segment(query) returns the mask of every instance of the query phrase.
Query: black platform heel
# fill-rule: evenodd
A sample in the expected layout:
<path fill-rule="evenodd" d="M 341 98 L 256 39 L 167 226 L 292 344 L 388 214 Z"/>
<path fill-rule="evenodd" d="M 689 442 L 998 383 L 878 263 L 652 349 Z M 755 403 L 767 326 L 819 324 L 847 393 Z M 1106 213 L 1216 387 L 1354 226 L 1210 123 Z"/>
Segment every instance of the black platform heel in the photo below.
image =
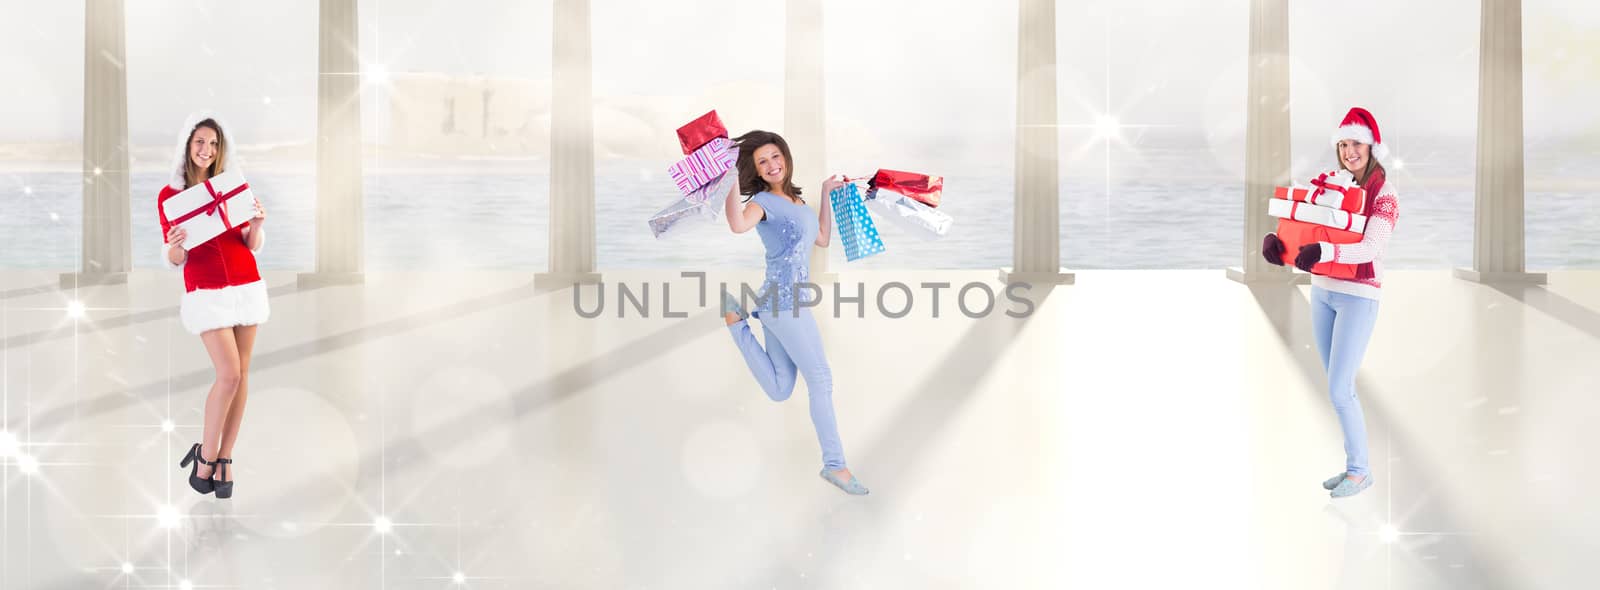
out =
<path fill-rule="evenodd" d="M 225 482 L 223 479 L 214 479 L 213 484 L 216 497 L 220 499 L 229 499 L 233 494 L 234 482 L 230 480 Z M 226 478 L 229 470 L 229 466 L 234 462 L 229 458 L 219 458 L 212 463 L 218 467 L 213 474 L 213 478 Z"/>
<path fill-rule="evenodd" d="M 215 489 L 213 480 L 199 477 L 197 473 L 199 464 L 214 465 L 214 462 L 207 461 L 203 458 L 201 444 L 195 443 L 180 462 L 180 468 L 190 467 L 191 471 L 188 481 L 192 489 L 201 494 L 212 493 Z"/>

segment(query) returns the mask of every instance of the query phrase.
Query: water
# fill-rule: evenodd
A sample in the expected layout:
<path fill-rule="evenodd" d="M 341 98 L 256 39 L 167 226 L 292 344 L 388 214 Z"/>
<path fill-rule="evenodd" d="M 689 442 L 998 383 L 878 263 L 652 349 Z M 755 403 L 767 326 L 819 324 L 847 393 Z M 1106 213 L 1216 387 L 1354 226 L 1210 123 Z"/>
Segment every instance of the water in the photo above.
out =
<path fill-rule="evenodd" d="M 1104 151 L 1063 149 L 1062 250 L 1069 268 L 1185 269 L 1236 266 L 1240 258 L 1242 182 L 1224 157 L 1200 145 L 1148 143 L 1112 152 L 1108 176 Z M 367 261 L 371 270 L 464 269 L 544 269 L 548 249 L 548 174 L 545 160 L 402 160 L 370 158 L 365 168 Z M 664 169 L 671 161 L 606 159 L 597 162 L 596 204 L 598 264 L 605 268 L 752 268 L 761 265 L 761 246 L 754 234 L 732 235 L 721 225 L 706 225 L 660 241 L 651 236 L 645 218 L 677 197 Z M 831 248 L 833 269 L 925 268 L 947 269 L 993 268 L 1011 264 L 1013 179 L 1009 158 L 996 156 L 996 162 L 950 161 L 921 171 L 946 175 L 943 210 L 956 219 L 948 236 L 934 242 L 918 239 L 889 224 L 879 224 L 887 252 L 861 261 L 845 263 L 841 248 Z M 1471 142 L 1411 143 L 1410 161 L 1390 175 L 1400 188 L 1400 221 L 1385 259 L 1391 268 L 1447 268 L 1471 265 L 1473 154 Z M 1531 269 L 1600 268 L 1600 183 L 1593 172 L 1600 153 L 1528 146 L 1527 251 Z M 81 174 L 74 163 L 0 162 L 0 268 L 75 268 L 81 236 Z M 246 165 L 245 173 L 269 212 L 268 243 L 260 258 L 264 269 L 306 269 L 313 267 L 315 180 L 310 162 L 271 162 Z M 135 267 L 158 268 L 161 236 L 155 214 L 155 195 L 168 176 L 164 169 L 136 169 L 131 179 Z M 1307 176 L 1321 165 L 1300 160 L 1296 176 Z M 812 183 L 806 197 L 815 205 L 821 191 Z"/>

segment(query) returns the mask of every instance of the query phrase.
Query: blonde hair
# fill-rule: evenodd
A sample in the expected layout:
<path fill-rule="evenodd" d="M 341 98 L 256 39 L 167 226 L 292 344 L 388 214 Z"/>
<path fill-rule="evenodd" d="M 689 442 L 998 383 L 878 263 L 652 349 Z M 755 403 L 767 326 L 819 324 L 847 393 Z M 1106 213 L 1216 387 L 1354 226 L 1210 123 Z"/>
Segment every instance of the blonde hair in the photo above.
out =
<path fill-rule="evenodd" d="M 219 174 L 225 170 L 228 145 L 226 138 L 219 124 L 214 119 L 208 118 L 197 123 L 189 133 L 183 148 L 183 174 L 186 187 L 192 187 Z M 217 137 L 217 150 L 212 162 L 207 168 L 201 169 L 195 166 L 190 150 L 195 134 L 202 128 L 207 128 L 213 130 Z"/>

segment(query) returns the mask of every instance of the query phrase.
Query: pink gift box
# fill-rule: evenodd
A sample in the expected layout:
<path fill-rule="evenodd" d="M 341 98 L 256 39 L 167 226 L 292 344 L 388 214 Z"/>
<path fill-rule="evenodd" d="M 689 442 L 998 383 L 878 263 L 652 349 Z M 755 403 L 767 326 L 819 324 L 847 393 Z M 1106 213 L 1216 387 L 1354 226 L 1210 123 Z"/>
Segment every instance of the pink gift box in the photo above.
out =
<path fill-rule="evenodd" d="M 687 197 L 719 176 L 735 167 L 738 153 L 732 141 L 725 138 L 715 138 L 683 160 L 669 167 L 669 174 L 682 193 Z"/>

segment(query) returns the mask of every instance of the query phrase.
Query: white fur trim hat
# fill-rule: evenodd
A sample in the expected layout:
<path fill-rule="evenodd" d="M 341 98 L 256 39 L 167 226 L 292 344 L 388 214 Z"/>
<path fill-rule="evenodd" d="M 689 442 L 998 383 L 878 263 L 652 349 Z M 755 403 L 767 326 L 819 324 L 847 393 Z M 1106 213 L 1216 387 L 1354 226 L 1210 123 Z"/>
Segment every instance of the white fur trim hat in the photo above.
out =
<path fill-rule="evenodd" d="M 1371 156 L 1380 161 L 1387 160 L 1388 150 L 1382 140 L 1378 124 L 1370 112 L 1360 107 L 1355 107 L 1350 109 L 1332 136 L 1332 142 L 1335 148 L 1340 140 L 1353 140 L 1370 145 Z"/>

